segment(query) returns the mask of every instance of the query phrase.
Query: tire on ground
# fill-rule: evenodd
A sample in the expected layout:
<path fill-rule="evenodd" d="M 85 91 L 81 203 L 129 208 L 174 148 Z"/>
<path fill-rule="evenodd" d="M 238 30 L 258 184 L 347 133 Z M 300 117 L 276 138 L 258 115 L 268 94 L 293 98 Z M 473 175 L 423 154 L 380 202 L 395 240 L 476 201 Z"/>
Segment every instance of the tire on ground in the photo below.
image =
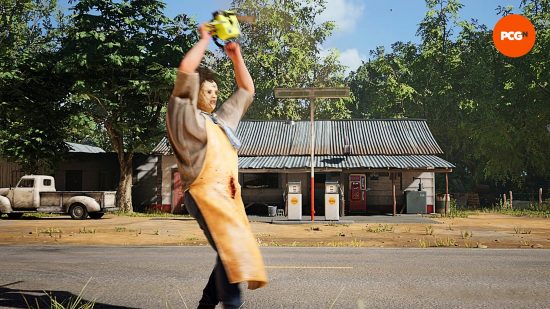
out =
<path fill-rule="evenodd" d="M 87 218 L 88 217 L 88 213 L 86 208 L 83 204 L 79 203 L 74 203 L 76 204 L 71 205 L 69 211 L 70 216 L 74 219 L 78 220 L 82 220 Z"/>

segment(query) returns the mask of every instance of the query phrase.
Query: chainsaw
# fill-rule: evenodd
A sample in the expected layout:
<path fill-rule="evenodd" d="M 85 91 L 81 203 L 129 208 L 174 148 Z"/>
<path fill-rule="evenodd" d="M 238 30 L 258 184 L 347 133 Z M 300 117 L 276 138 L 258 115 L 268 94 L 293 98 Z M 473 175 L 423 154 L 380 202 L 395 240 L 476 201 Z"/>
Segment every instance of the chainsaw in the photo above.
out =
<path fill-rule="evenodd" d="M 228 41 L 237 39 L 241 34 L 239 22 L 238 22 L 236 13 L 233 11 L 225 10 L 223 11 L 219 11 L 213 12 L 213 19 L 207 24 L 211 29 L 211 33 L 214 40 L 215 44 L 221 48 L 224 46 L 220 41 Z"/>

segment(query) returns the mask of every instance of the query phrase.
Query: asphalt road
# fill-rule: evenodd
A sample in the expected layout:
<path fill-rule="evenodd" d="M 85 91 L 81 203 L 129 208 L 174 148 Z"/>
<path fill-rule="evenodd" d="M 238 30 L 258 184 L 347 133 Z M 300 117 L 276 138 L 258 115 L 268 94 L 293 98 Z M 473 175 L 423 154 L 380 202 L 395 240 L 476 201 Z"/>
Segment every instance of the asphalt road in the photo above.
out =
<path fill-rule="evenodd" d="M 244 292 L 245 308 L 550 308 L 550 250 L 446 249 L 298 248 L 262 248 L 271 283 L 264 289 Z M 95 308 L 195 308 L 202 289 L 214 263 L 215 254 L 209 247 L 74 247 L 0 246 L 0 308 L 28 308 L 23 297 L 35 308 L 36 298 L 41 308 L 49 308 L 49 301 L 44 292 L 55 296 L 59 302 L 80 294 L 80 290 L 89 282 L 82 294 L 85 300 L 96 300 Z"/>

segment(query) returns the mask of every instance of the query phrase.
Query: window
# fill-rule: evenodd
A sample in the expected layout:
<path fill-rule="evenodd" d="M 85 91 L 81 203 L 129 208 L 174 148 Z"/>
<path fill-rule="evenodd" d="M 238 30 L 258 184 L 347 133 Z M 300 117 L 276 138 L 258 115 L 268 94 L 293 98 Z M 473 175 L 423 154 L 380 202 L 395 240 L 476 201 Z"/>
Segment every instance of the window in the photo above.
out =
<path fill-rule="evenodd" d="M 22 188 L 30 188 L 34 187 L 34 179 L 21 179 L 17 187 Z"/>
<path fill-rule="evenodd" d="M 43 186 L 51 186 L 52 182 L 51 179 L 44 179 L 43 182 Z"/>
<path fill-rule="evenodd" d="M 243 173 L 243 183 L 245 188 L 279 188 L 279 179 L 278 174 L 274 173 Z"/>

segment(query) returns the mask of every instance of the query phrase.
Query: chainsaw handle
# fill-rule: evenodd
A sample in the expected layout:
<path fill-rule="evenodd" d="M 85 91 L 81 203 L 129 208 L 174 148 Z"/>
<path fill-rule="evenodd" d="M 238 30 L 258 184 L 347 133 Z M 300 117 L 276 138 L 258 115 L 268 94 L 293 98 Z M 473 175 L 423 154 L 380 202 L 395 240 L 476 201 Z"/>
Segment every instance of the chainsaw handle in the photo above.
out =
<path fill-rule="evenodd" d="M 213 40 L 214 42 L 219 48 L 224 49 L 224 45 L 222 45 L 218 37 L 213 36 Z"/>

